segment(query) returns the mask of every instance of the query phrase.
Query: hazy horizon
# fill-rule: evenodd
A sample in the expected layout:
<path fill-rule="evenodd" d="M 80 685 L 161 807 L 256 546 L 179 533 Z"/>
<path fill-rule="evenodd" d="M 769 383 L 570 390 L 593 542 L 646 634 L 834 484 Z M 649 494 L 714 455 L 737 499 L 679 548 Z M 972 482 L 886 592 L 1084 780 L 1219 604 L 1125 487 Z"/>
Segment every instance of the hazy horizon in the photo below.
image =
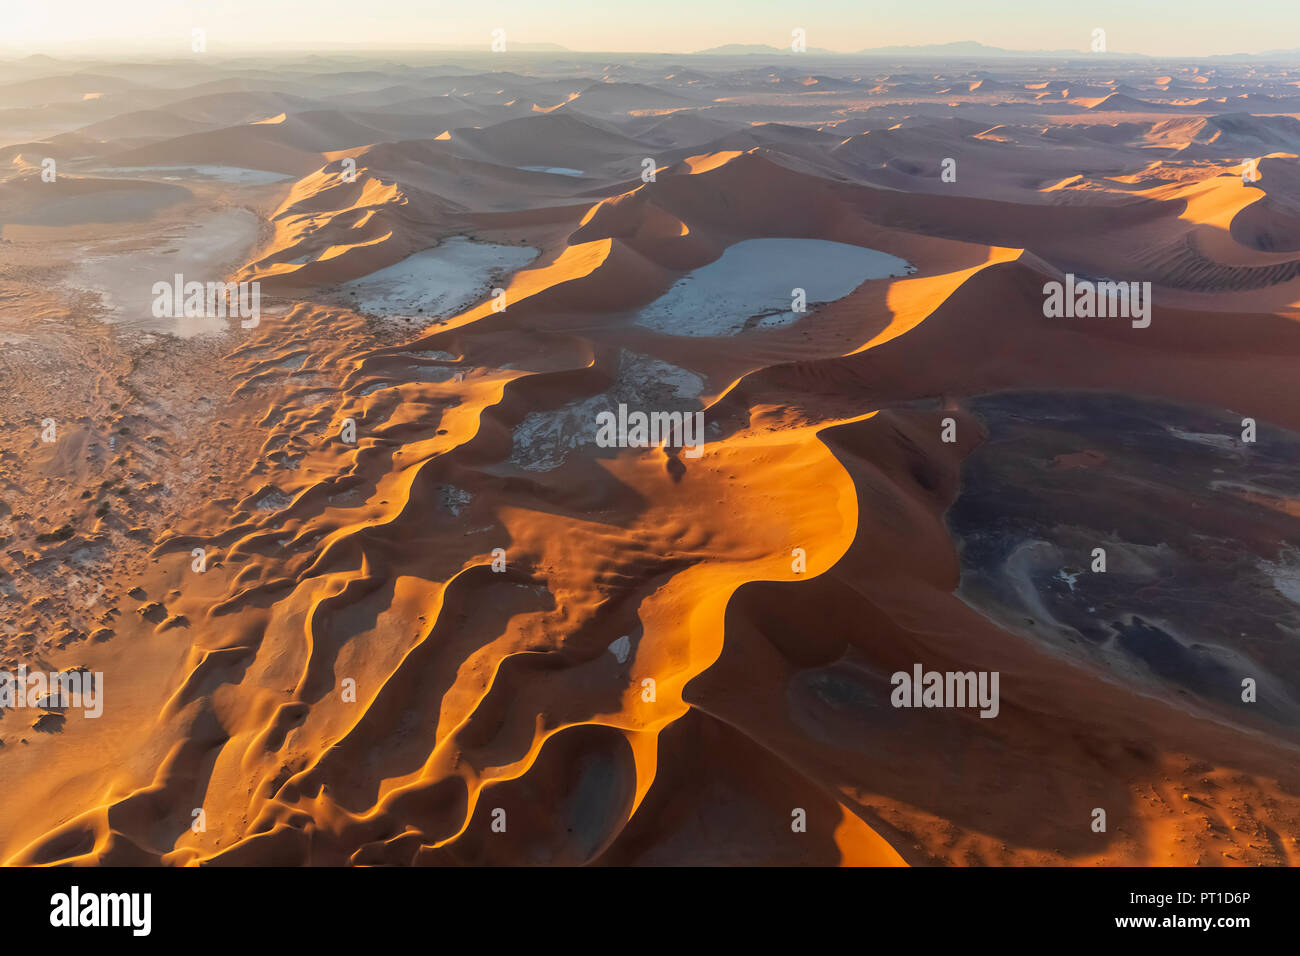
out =
<path fill-rule="evenodd" d="M 593 12 L 576 0 L 560 0 L 544 9 L 518 0 L 488 0 L 448 24 L 446 10 L 407 0 L 359 15 L 343 0 L 267 5 L 245 0 L 187 3 L 141 0 L 127 9 L 109 8 L 89 0 L 71 0 L 54 8 L 26 4 L 8 11 L 0 51 L 6 54 L 168 55 L 190 53 L 192 30 L 205 30 L 207 52 L 229 56 L 253 50 L 345 49 L 360 52 L 391 50 L 488 50 L 494 30 L 505 30 L 508 46 L 555 44 L 575 53 L 687 54 L 725 45 L 764 45 L 788 49 L 794 29 L 803 30 L 807 48 L 846 54 L 888 46 L 927 46 L 970 41 L 1011 51 L 1090 51 L 1094 29 L 1105 30 L 1108 53 L 1184 59 L 1300 49 L 1300 30 L 1262 33 L 1260 20 L 1294 18 L 1287 0 L 1262 0 L 1251 5 L 1249 20 L 1224 19 L 1207 0 L 1190 0 L 1175 21 L 1160 0 L 1102 0 L 1085 13 L 1049 11 L 1031 0 L 1003 0 L 993 11 L 950 0 L 936 0 L 904 9 L 834 0 L 798 6 L 765 0 L 702 9 L 683 0 L 665 0 L 651 11 L 626 1 Z"/>

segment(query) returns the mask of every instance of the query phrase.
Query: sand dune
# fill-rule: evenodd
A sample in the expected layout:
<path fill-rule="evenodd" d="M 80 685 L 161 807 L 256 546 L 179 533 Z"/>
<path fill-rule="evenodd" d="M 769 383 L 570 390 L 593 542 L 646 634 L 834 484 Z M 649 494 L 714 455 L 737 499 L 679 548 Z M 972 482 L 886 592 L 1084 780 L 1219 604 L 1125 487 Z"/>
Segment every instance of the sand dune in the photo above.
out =
<path fill-rule="evenodd" d="M 625 114 L 637 111 L 656 110 L 694 106 L 698 101 L 644 84 L 624 83 L 598 83 L 587 87 L 565 102 L 565 109 L 582 113 L 593 112 L 597 114 Z"/>
<path fill-rule="evenodd" d="M 485 129 L 457 129 L 451 134 L 461 156 L 511 166 L 545 166 L 586 169 L 603 165 L 611 160 L 627 156 L 638 144 L 614 130 L 603 128 L 594 120 L 565 113 L 508 120 Z"/>
<path fill-rule="evenodd" d="M 384 138 L 384 133 L 347 114 L 331 111 L 307 111 L 292 117 L 280 112 L 237 127 L 188 134 L 116 154 L 112 158 L 117 165 L 164 165 L 186 163 L 241 166 L 289 174 L 301 174 L 319 163 L 323 152 L 367 145 Z"/>
<path fill-rule="evenodd" d="M 615 64 L 523 59 L 498 74 L 480 62 L 215 63 L 197 100 L 170 67 L 108 75 L 39 63 L 0 90 L 0 107 L 22 111 L 94 87 L 117 98 L 67 139 L 23 137 L 29 114 L 7 116 L 1 193 L 0 343 L 3 598 L 0 659 L 103 673 L 105 713 L 4 711 L 0 759 L 13 786 L 0 802 L 0 860 L 11 865 L 753 865 L 1294 864 L 1300 821 L 1295 577 L 1300 401 L 1288 383 L 1300 353 L 1300 199 L 1294 115 L 1246 115 L 1222 104 L 1284 83 L 1251 67 L 1079 66 L 1070 76 L 1033 62 L 945 65 L 679 67 L 633 57 Z M 167 319 L 125 330 L 98 297 L 122 280 L 179 256 L 202 281 L 258 281 L 266 300 L 257 325 L 226 321 L 183 341 Z M 1001 674 L 997 718 L 970 709 L 891 706 L 891 674 L 925 668 Z M 1043 287 L 1064 278 L 1152 283 L 1150 325 L 1119 318 L 1048 318 Z M 602 445 L 597 416 L 622 406 L 702 418 L 702 444 Z M 230 166 L 284 174 L 284 182 L 96 175 L 114 167 Z M 241 260 L 202 230 L 239 218 Z M 1241 676 L 1258 676 L 1266 707 L 1239 701 Z M 1099 542 L 1112 558 L 1106 575 L 1082 571 Z M 1244 417 L 1257 420 L 1260 443 L 1239 441 Z M 40 182 L 45 156 L 59 157 L 58 180 Z M 1088 826 L 1095 807 L 1108 809 L 1109 831 Z M 31 424 L 57 418 L 55 443 Z"/>

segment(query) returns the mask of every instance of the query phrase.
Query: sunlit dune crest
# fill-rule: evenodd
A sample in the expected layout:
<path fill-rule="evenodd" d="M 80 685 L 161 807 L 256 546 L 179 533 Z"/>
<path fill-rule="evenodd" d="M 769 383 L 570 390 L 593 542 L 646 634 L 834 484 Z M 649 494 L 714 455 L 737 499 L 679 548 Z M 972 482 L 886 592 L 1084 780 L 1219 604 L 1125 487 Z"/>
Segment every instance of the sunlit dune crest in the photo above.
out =
<path fill-rule="evenodd" d="M 0 859 L 11 865 L 1293 865 L 1297 858 L 1300 629 L 1299 399 L 1290 384 L 1300 352 L 1300 93 L 1284 69 L 1225 60 L 1208 76 L 1176 61 L 856 58 L 797 61 L 763 53 L 673 59 L 532 52 L 511 59 L 356 57 L 153 64 L 92 95 L 82 69 L 0 85 L 0 239 L 3 524 L 1 670 L 31 660 L 105 675 L 104 718 L 69 708 L 5 709 L 0 760 L 11 786 L 0 801 Z M 209 315 L 205 284 L 258 293 L 258 313 Z M 999 676 L 995 700 L 944 698 L 967 675 Z M 1072 291 L 1066 315 L 1044 305 L 1053 288 Z M 1120 302 L 1148 318 L 1090 308 Z"/>

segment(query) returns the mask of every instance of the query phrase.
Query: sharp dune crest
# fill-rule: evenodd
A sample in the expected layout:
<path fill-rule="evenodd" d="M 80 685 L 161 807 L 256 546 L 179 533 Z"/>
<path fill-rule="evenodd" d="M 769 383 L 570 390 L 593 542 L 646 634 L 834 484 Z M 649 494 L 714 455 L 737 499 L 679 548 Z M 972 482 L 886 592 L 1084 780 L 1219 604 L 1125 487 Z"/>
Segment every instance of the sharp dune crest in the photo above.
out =
<path fill-rule="evenodd" d="M 539 57 L 509 72 L 442 64 L 289 74 L 277 85 L 246 63 L 215 66 L 199 87 L 68 76 L 45 90 L 66 108 L 39 129 L 13 123 L 0 186 L 3 425 L 3 658 L 104 674 L 106 714 L 45 722 L 11 709 L 0 721 L 4 775 L 26 782 L 0 800 L 0 858 L 8 865 L 1037 865 L 1292 864 L 1298 861 L 1299 625 L 1288 554 L 1300 535 L 1292 467 L 1300 402 L 1289 382 L 1300 353 L 1300 97 L 1282 82 L 1224 64 L 1210 77 L 1164 63 L 1119 77 L 1109 62 L 1064 78 L 1035 64 L 716 67 L 686 70 L 635 57 L 625 70 Z M 169 282 L 182 269 L 205 280 L 260 284 L 260 318 L 182 339 L 125 300 L 115 275 Z M 1000 673 L 999 713 L 891 705 L 891 675 L 926 670 Z M 1065 280 L 1150 283 L 1150 319 L 1048 317 L 1043 290 Z M 598 440 L 599 415 L 622 408 L 701 418 L 700 445 L 659 441 L 610 447 Z M 1268 707 L 1242 708 L 1233 697 L 1245 673 L 1269 691 Z M 1112 556 L 1103 585 L 1080 572 L 1094 544 Z M 1235 439 L 1248 416 L 1275 443 L 1255 451 Z M 6 109 L 33 109 L 31 86 L 0 85 Z M 1268 94 L 1280 112 L 1242 113 L 1231 98 Z M 1094 807 L 1109 807 L 1111 831 L 1088 828 Z M 58 419 L 58 442 L 35 438 L 44 417 Z M 40 183 L 47 156 L 59 157 L 57 182 Z"/>

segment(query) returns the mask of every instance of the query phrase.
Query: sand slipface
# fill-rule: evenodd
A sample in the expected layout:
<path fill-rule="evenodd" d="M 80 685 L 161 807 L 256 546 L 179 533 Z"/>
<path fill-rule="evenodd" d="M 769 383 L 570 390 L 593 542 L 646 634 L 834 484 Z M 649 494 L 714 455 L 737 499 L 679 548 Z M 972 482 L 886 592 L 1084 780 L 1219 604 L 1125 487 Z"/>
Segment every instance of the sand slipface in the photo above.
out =
<path fill-rule="evenodd" d="M 1290 385 L 1300 352 L 1300 184 L 1294 71 L 1271 63 L 999 59 L 853 61 L 786 55 L 615 56 L 452 57 L 214 58 L 121 67 L 129 81 L 80 61 L 0 61 L 0 648 L 0 672 L 96 676 L 93 708 L 24 694 L 0 718 L 0 814 L 0 860 L 12 865 L 1289 865 L 1297 862 L 1300 635 L 1300 400 Z M 258 318 L 154 313 L 154 288 L 176 278 L 260 289 Z M 1045 306 L 1044 286 L 1070 276 L 1143 284 L 1143 322 Z M 700 422 L 684 443 L 636 422 Z"/>

